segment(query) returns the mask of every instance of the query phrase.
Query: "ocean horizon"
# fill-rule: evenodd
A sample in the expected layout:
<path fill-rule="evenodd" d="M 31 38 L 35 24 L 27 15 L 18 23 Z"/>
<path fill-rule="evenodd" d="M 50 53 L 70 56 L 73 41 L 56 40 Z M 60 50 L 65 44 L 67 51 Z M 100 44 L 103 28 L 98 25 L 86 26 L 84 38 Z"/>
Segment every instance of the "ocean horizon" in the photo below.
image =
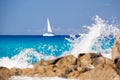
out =
<path fill-rule="evenodd" d="M 94 25 L 92 24 L 89 28 L 89 26 L 85 28 L 89 30 L 88 31 L 87 33 L 82 33 L 79 35 L 59 35 L 51 36 L 33 35 L 0 35 L 0 66 L 2 67 L 6 67 L 10 69 L 13 68 L 18 68 L 22 69 L 27 68 L 33 68 L 33 63 L 35 63 L 42 60 L 49 60 L 54 59 L 68 55 L 72 55 L 76 57 L 81 53 L 91 53 L 89 52 L 97 53 L 101 53 L 103 56 L 111 59 L 111 55 L 112 49 L 114 42 L 116 34 L 120 32 L 120 29 L 111 24 L 105 23 L 105 21 L 100 18 L 101 17 L 96 16 Z M 15 76 L 17 77 L 13 77 L 13 80 L 22 79 L 22 80 L 29 79 L 45 80 L 47 78 L 41 78 L 23 77 L 19 77 Z M 59 78 L 56 78 L 57 79 L 59 80 Z M 54 78 L 51 79 L 55 79 L 55 77 Z"/>

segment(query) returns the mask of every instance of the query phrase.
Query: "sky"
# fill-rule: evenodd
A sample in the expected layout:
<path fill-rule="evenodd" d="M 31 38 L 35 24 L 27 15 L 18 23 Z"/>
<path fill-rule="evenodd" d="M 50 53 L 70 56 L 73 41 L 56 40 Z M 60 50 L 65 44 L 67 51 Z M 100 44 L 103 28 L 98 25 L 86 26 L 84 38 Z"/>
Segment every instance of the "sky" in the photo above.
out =
<path fill-rule="evenodd" d="M 0 0 L 0 35 L 39 35 L 43 34 L 45 27 L 47 27 L 47 18 L 49 18 L 52 28 L 54 33 L 58 35 L 59 35 L 78 34 L 82 32 L 83 32 L 82 27 L 82 26 L 87 25 L 91 25 L 93 22 L 92 18 L 96 16 L 97 15 L 103 19 L 112 22 L 114 19 L 115 21 L 115 22 L 119 24 L 120 22 L 120 0 Z"/>

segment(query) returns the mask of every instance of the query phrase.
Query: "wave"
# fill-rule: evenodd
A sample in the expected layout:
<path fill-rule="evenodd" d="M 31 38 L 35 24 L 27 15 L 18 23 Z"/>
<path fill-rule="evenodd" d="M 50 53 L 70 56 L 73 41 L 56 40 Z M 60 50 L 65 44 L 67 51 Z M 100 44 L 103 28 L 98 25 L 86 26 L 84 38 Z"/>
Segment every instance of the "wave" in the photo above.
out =
<path fill-rule="evenodd" d="M 110 58 L 111 58 L 111 52 L 113 44 L 115 37 L 115 36 L 119 31 L 120 33 L 120 29 L 118 29 L 116 25 L 110 24 L 109 24 L 104 20 L 102 19 L 98 16 L 96 16 L 95 19 L 95 23 L 94 23 L 90 26 L 84 26 L 87 30 L 88 28 L 88 33 L 84 33 L 80 34 L 80 37 L 76 37 L 73 35 L 72 34 L 71 38 L 65 38 L 71 43 L 70 45 L 72 48 L 71 47 L 69 51 L 66 51 L 64 52 L 59 56 L 58 57 L 64 56 L 70 54 L 74 55 L 76 57 L 79 55 L 77 54 L 83 53 L 87 53 L 91 52 L 100 53 L 104 56 Z M 39 52 L 32 48 L 26 48 L 16 55 L 14 55 L 14 56 L 10 58 L 8 57 L 4 57 L 0 58 L 0 66 L 6 67 L 9 68 L 14 68 L 12 67 L 21 68 L 31 68 L 33 67 L 32 63 L 39 61 L 44 59 L 45 60 L 57 58 L 57 57 L 50 54 L 51 55 L 47 55 L 39 53 Z M 51 47 L 47 48 L 50 49 L 51 49 Z"/>
<path fill-rule="evenodd" d="M 55 57 L 51 55 L 47 56 L 48 55 L 43 55 L 39 53 L 32 48 L 28 48 L 23 50 L 18 54 L 16 55 L 11 58 L 7 57 L 4 57 L 0 59 L 0 66 L 3 66 L 9 68 L 9 69 L 14 67 L 19 68 L 32 68 L 33 67 L 32 63 L 39 61 L 43 59 L 47 60 L 50 59 L 54 59 Z"/>
<path fill-rule="evenodd" d="M 66 39 L 72 43 L 72 45 L 71 43 L 72 48 L 70 52 L 70 53 L 76 57 L 81 53 L 87 53 L 91 52 L 100 53 L 109 58 L 111 58 L 111 51 L 115 36 L 119 31 L 120 33 L 120 29 L 118 29 L 115 25 L 109 24 L 102 19 L 98 16 L 96 16 L 94 20 L 95 20 L 95 23 L 90 26 L 84 26 L 87 30 L 88 28 L 88 33 L 80 34 L 80 37 L 76 38 L 75 36 L 70 36 L 73 38 L 71 39 Z"/>

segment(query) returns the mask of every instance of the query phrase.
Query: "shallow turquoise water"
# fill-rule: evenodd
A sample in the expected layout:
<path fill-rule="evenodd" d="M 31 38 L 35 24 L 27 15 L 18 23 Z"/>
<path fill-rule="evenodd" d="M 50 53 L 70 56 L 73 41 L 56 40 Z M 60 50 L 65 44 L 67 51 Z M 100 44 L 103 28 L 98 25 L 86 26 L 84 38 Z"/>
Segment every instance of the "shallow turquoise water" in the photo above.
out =
<path fill-rule="evenodd" d="M 0 36 L 0 57 L 6 57 L 4 56 L 11 57 L 17 54 L 21 51 L 25 49 L 27 49 L 31 48 L 37 51 L 38 53 L 46 55 L 59 56 L 65 51 L 66 51 L 70 50 L 71 46 L 70 48 L 70 42 L 69 42 L 64 38 L 69 38 L 69 36 L 55 36 L 51 37 L 35 36 Z"/>

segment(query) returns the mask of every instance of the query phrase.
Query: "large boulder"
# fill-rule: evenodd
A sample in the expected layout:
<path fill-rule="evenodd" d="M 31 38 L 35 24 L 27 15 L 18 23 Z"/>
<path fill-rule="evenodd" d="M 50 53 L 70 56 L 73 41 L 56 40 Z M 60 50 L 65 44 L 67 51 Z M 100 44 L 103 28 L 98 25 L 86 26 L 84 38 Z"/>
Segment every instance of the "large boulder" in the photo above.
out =
<path fill-rule="evenodd" d="M 38 75 L 36 76 L 43 77 L 47 77 L 45 76 L 50 77 L 55 77 L 56 76 L 63 77 L 64 73 L 63 70 L 60 69 L 53 65 L 49 65 L 45 66 L 41 66 L 34 68 L 34 72 L 35 76 Z"/>
<path fill-rule="evenodd" d="M 63 68 L 68 67 L 69 68 L 73 68 L 74 66 L 75 64 L 76 66 L 76 59 L 73 55 L 70 55 L 66 56 L 60 59 L 55 65 L 56 67 Z"/>
<path fill-rule="evenodd" d="M 71 73 L 67 75 L 67 78 L 76 78 L 74 79 L 78 78 L 81 73 L 80 71 L 75 71 L 71 72 Z"/>
<path fill-rule="evenodd" d="M 11 68 L 10 71 L 10 75 L 12 76 L 16 76 L 21 75 L 22 71 L 21 69 L 17 68 Z"/>
<path fill-rule="evenodd" d="M 104 62 L 104 61 L 100 54 L 94 53 L 88 53 L 84 54 L 80 54 L 77 59 L 77 67 L 78 71 L 84 72 L 92 69 L 97 65 Z M 100 57 L 101 57 L 101 58 L 100 59 Z"/>
<path fill-rule="evenodd" d="M 48 65 L 46 66 L 39 66 L 35 68 L 34 69 L 34 73 L 37 74 L 44 74 L 46 72 L 52 71 L 54 66 L 52 65 Z"/>
<path fill-rule="evenodd" d="M 73 55 L 69 55 L 67 56 L 66 56 L 60 59 L 55 65 L 57 69 L 61 70 L 62 74 L 59 76 L 63 77 L 67 77 L 68 74 L 77 69 L 77 64 L 76 59 Z"/>
<path fill-rule="evenodd" d="M 120 80 L 120 76 L 119 75 L 114 68 L 109 65 L 106 65 L 102 64 L 98 66 L 92 70 L 91 70 L 79 75 L 78 79 L 81 80 Z"/>
<path fill-rule="evenodd" d="M 115 39 L 112 51 L 112 60 L 113 60 L 115 64 L 119 61 L 117 60 L 120 59 L 120 34 L 117 34 L 116 37 L 116 39 Z"/>
<path fill-rule="evenodd" d="M 9 69 L 4 67 L 0 67 L 0 80 L 8 80 L 10 76 L 10 70 Z"/>
<path fill-rule="evenodd" d="M 21 72 L 22 70 L 21 75 L 31 76 L 34 76 L 34 71 L 35 73 L 34 68 L 26 68 L 21 70 Z"/>
<path fill-rule="evenodd" d="M 51 60 L 42 60 L 34 64 L 34 67 L 43 66 L 52 65 L 50 64 L 55 64 L 63 57 Z"/>
<path fill-rule="evenodd" d="M 70 55 L 63 57 L 51 60 L 44 60 L 40 61 L 35 64 L 34 65 L 34 73 L 40 76 L 40 77 L 43 76 L 50 76 L 48 77 L 56 76 L 63 77 L 67 77 L 67 75 L 71 72 L 75 70 L 76 66 L 76 59 L 73 55 Z"/>

